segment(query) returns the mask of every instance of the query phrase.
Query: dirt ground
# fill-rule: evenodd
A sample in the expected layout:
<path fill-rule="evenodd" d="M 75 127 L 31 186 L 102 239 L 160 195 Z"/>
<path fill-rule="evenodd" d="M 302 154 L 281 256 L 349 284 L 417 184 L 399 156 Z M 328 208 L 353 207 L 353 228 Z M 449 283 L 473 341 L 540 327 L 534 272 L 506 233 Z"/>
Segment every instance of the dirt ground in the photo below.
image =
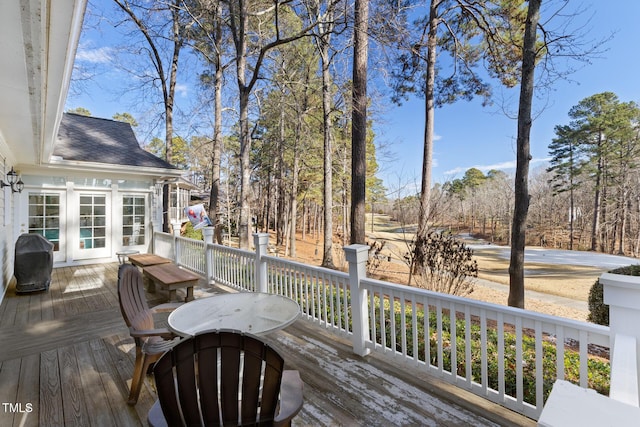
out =
<path fill-rule="evenodd" d="M 589 290 L 595 281 L 605 270 L 596 268 L 565 265 L 528 263 L 526 267 L 525 289 L 587 302 Z M 382 254 L 390 256 L 391 261 L 381 260 L 377 269 L 371 276 L 396 283 L 406 284 L 408 279 L 408 268 L 402 260 L 402 255 L 407 249 L 402 236 L 410 235 L 402 232 L 397 224 L 390 223 L 387 218 L 376 218 L 373 232 L 368 224 L 367 232 L 369 243 L 386 241 Z M 478 300 L 507 306 L 508 286 L 508 267 L 509 261 L 486 249 L 482 254 L 474 255 L 479 267 L 479 278 L 504 285 L 504 289 L 494 289 L 475 283 L 473 292 L 467 297 Z M 322 237 L 308 234 L 304 240 L 299 232 L 296 241 L 296 260 L 318 266 L 322 260 Z M 588 312 L 528 297 L 525 301 L 525 308 L 533 311 L 585 321 Z M 334 250 L 334 263 L 346 270 L 343 252 L 339 250 Z M 342 247 L 341 242 L 336 239 L 333 249 Z M 405 233 L 412 233 L 410 227 Z M 275 243 L 275 236 L 272 236 L 272 243 Z M 283 253 L 283 247 L 278 252 Z"/>

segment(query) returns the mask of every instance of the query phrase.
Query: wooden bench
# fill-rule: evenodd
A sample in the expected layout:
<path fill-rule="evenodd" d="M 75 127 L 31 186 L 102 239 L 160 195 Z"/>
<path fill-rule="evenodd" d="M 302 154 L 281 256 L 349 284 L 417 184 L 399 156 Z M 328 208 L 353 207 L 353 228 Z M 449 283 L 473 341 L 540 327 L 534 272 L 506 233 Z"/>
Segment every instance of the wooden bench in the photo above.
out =
<path fill-rule="evenodd" d="M 128 256 L 129 261 L 134 265 L 144 270 L 146 268 L 155 265 L 163 264 L 172 263 L 172 260 L 155 254 L 143 253 L 145 254 L 133 254 Z M 155 285 L 153 281 L 150 281 L 148 277 L 145 274 L 143 277 L 144 284 L 149 292 L 154 293 L 155 291 Z"/>
<path fill-rule="evenodd" d="M 179 267 L 175 264 L 171 263 L 165 263 L 144 267 L 143 274 L 151 283 L 161 285 L 169 290 L 169 300 L 174 301 L 176 297 L 176 290 L 180 288 L 186 288 L 187 294 L 185 300 L 186 302 L 194 300 L 193 287 L 200 280 L 200 276 L 190 271 Z"/>

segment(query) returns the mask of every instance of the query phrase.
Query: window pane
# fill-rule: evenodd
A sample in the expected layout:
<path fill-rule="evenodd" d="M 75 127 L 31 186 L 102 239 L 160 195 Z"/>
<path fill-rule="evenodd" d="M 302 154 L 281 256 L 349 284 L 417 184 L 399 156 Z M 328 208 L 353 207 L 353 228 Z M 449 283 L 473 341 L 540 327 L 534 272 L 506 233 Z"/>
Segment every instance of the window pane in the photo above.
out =
<path fill-rule="evenodd" d="M 32 204 L 43 204 L 44 198 L 44 196 L 40 195 L 29 195 L 29 203 Z"/>
<path fill-rule="evenodd" d="M 42 216 L 44 212 L 44 207 L 41 205 L 30 205 L 29 208 L 29 215 L 32 216 Z"/>
<path fill-rule="evenodd" d="M 56 218 L 47 218 L 45 222 L 45 223 L 46 228 L 50 228 L 48 229 L 55 228 L 55 229 L 59 228 L 59 218 L 55 217 Z"/>
<path fill-rule="evenodd" d="M 94 225 L 97 226 L 104 227 L 106 224 L 106 218 L 103 216 L 96 216 L 94 219 Z"/>
<path fill-rule="evenodd" d="M 104 216 L 106 211 L 105 208 L 105 206 L 100 206 L 98 205 L 94 207 L 94 214 L 97 215 Z"/>
<path fill-rule="evenodd" d="M 46 204 L 49 205 L 59 205 L 59 195 L 47 195 L 46 198 Z"/>
<path fill-rule="evenodd" d="M 44 218 L 32 217 L 29 220 L 29 227 L 30 229 L 43 228 L 44 226 Z"/>
<path fill-rule="evenodd" d="M 51 241 L 55 241 L 59 240 L 59 230 L 46 230 L 44 234 L 44 235 L 47 239 Z"/>

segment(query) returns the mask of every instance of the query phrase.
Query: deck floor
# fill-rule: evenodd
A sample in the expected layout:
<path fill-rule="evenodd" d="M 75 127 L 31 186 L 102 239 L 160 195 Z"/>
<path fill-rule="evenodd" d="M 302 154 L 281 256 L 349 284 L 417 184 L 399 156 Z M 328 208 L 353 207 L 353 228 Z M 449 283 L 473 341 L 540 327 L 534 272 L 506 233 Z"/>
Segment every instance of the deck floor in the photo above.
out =
<path fill-rule="evenodd" d="M 152 377 L 148 377 L 137 405 L 130 407 L 126 403 L 134 359 L 134 346 L 119 310 L 116 288 L 117 263 L 54 268 L 51 287 L 45 292 L 17 295 L 13 286 L 8 288 L 0 309 L 0 426 L 115 426 L 146 425 L 146 415 L 155 400 Z M 361 358 L 352 353 L 349 342 L 326 331 L 301 318 L 290 326 L 265 338 L 283 354 L 288 369 L 298 369 L 305 384 L 303 409 L 292 424 L 299 426 L 387 426 L 395 425 L 450 426 L 535 425 L 534 421 L 410 368 L 397 366 L 392 360 L 376 355 Z M 202 283 L 196 289 L 196 297 L 206 297 L 225 290 Z M 149 295 L 151 302 L 160 302 L 164 295 L 160 292 Z"/>

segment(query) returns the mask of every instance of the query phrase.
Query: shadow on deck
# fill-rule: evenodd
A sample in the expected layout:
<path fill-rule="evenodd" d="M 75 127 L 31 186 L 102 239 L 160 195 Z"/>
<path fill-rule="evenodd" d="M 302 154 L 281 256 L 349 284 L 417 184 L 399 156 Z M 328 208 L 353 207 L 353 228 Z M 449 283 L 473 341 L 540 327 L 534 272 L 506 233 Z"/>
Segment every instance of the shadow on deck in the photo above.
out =
<path fill-rule="evenodd" d="M 16 295 L 14 287 L 10 286 L 0 308 L 0 426 L 54 426 L 58 425 L 107 426 L 146 425 L 146 415 L 155 400 L 152 378 L 148 377 L 137 405 L 131 408 L 126 403 L 134 361 L 134 346 L 120 313 L 116 288 L 117 264 L 54 268 L 51 287 L 47 292 Z M 285 329 L 263 338 L 277 348 L 285 358 L 287 369 L 298 369 L 304 382 L 304 407 L 292 424 L 302 426 L 360 426 L 421 425 L 446 426 L 535 425 L 534 421 L 458 388 L 379 355 L 362 358 L 352 353 L 349 342 L 326 331 L 305 320 L 301 319 Z M 195 297 L 206 297 L 225 290 L 209 286 L 202 280 Z M 161 302 L 163 293 L 150 294 L 150 304 Z"/>

